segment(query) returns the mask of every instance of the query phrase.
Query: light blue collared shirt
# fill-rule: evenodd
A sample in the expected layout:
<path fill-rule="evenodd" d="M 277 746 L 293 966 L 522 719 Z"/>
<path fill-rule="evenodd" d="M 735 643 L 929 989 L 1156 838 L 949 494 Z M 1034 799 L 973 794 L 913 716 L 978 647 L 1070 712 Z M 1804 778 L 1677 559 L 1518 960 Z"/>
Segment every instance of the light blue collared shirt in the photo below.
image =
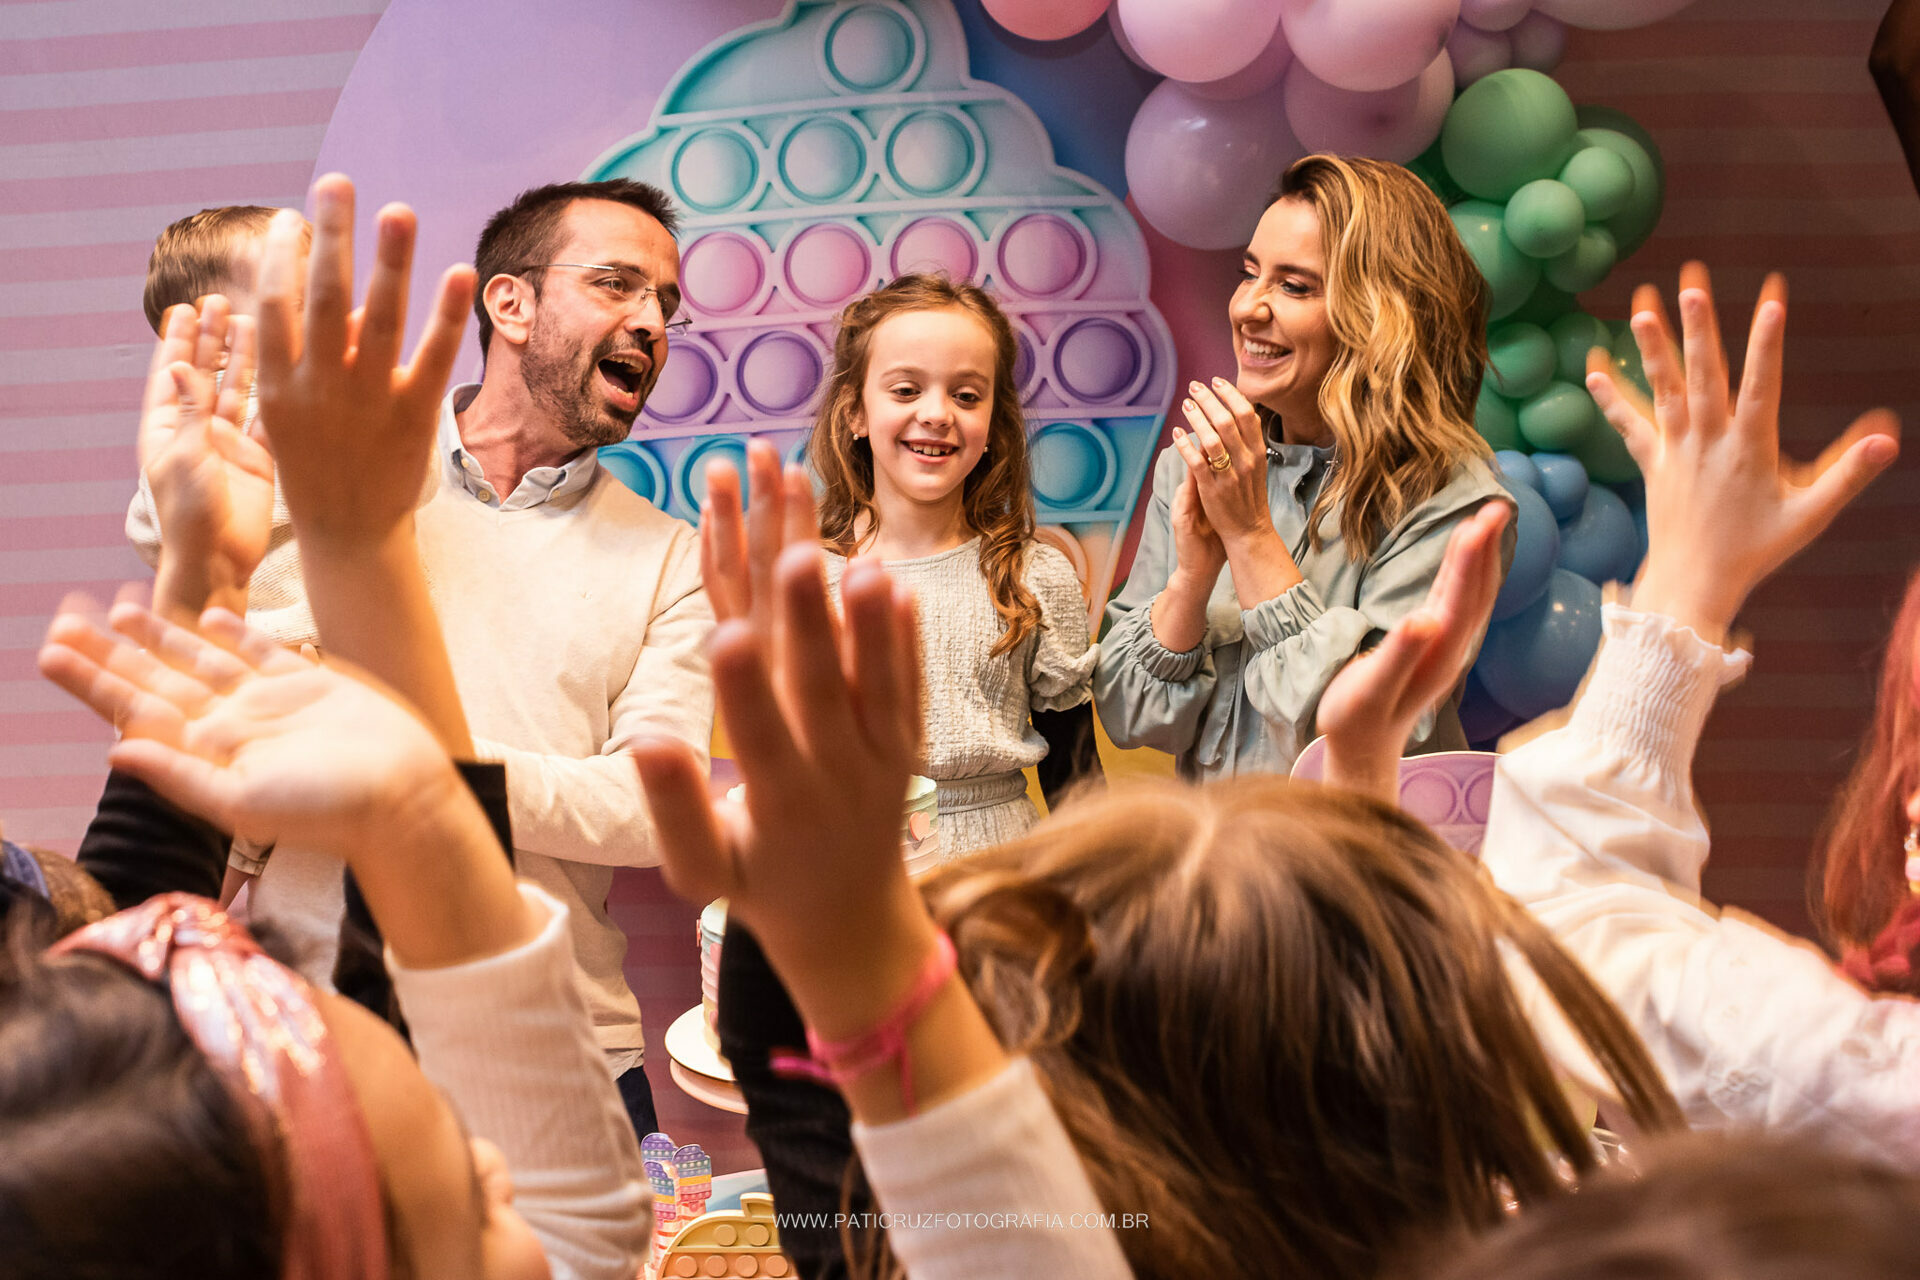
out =
<path fill-rule="evenodd" d="M 527 472 L 513 492 L 502 501 L 477 461 L 465 449 L 458 430 L 457 415 L 469 405 L 480 389 L 480 384 L 471 383 L 454 386 L 443 401 L 438 437 L 438 452 L 448 468 L 448 474 L 476 499 L 503 512 L 528 508 L 590 487 L 598 470 L 597 451 L 590 446 L 557 466 L 537 467 Z"/>

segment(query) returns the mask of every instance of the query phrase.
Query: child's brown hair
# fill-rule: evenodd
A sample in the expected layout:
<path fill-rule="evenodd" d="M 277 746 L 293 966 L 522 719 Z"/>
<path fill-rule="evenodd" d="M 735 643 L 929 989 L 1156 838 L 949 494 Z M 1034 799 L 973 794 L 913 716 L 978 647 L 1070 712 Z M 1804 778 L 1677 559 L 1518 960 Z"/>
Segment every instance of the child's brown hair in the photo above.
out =
<path fill-rule="evenodd" d="M 168 308 L 184 303 L 191 304 L 207 294 L 225 292 L 235 285 L 250 286 L 252 282 L 238 271 L 237 245 L 243 240 L 263 237 L 276 209 L 262 206 L 238 205 L 204 209 L 169 225 L 158 237 L 149 260 L 143 299 L 145 315 L 157 335 Z"/>

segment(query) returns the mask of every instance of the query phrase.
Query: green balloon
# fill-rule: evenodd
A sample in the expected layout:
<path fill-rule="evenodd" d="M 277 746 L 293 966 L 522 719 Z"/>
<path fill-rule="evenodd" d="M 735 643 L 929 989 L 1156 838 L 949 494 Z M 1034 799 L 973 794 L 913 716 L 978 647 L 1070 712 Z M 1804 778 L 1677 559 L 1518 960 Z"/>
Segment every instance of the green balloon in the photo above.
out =
<path fill-rule="evenodd" d="M 1517 249 L 1506 236 L 1501 207 L 1485 201 L 1468 200 L 1454 206 L 1448 210 L 1465 246 L 1488 283 L 1491 295 L 1490 319 L 1501 319 L 1527 300 L 1540 278 L 1540 265 Z"/>
<path fill-rule="evenodd" d="M 1499 395 L 1516 400 L 1525 400 L 1543 391 L 1552 380 L 1555 367 L 1555 346 L 1547 331 L 1536 325 L 1522 322 L 1496 325 L 1488 333 L 1489 377 Z"/>
<path fill-rule="evenodd" d="M 1519 432 L 1515 409 L 1493 389 L 1491 377 L 1482 381 L 1475 408 L 1475 427 L 1491 449 L 1524 451 L 1524 444 Z"/>
<path fill-rule="evenodd" d="M 1618 432 L 1596 412 L 1595 417 L 1598 425 L 1572 452 L 1583 465 L 1592 481 L 1609 484 L 1619 484 L 1639 478 L 1640 472 Z"/>
<path fill-rule="evenodd" d="M 1562 316 L 1578 308 L 1577 300 L 1571 295 L 1554 287 L 1551 283 L 1542 278 L 1526 301 L 1511 314 L 1508 318 L 1547 327 Z"/>
<path fill-rule="evenodd" d="M 1586 221 L 1586 211 L 1572 188 L 1554 179 L 1541 179 L 1524 184 L 1509 200 L 1505 215 L 1505 230 L 1510 240 L 1523 252 L 1536 259 L 1553 259 L 1572 250 L 1577 245 Z"/>
<path fill-rule="evenodd" d="M 1555 321 L 1549 331 L 1555 350 L 1555 374 L 1560 380 L 1577 385 L 1583 384 L 1588 352 L 1595 347 L 1610 349 L 1613 336 L 1602 321 L 1586 313 L 1575 311 Z"/>
<path fill-rule="evenodd" d="M 1624 379 L 1650 397 L 1651 389 L 1645 373 L 1637 341 L 1628 322 L 1623 321 L 1618 324 L 1610 349 L 1616 377 Z"/>
<path fill-rule="evenodd" d="M 1466 88 L 1449 108 L 1441 134 L 1442 155 L 1449 175 L 1467 192 L 1490 200 L 1506 200 L 1528 182 L 1557 175 L 1576 149 L 1573 136 L 1578 127 L 1574 107 L 1564 90 L 1546 74 L 1515 67 L 1487 75 Z"/>
<path fill-rule="evenodd" d="M 1436 193 L 1443 203 L 1451 205 L 1467 198 L 1467 193 L 1447 174 L 1441 153 L 1440 142 L 1436 139 L 1433 145 L 1407 164 L 1407 168 Z"/>
<path fill-rule="evenodd" d="M 1554 381 L 1543 391 L 1523 403 L 1517 413 L 1518 426 L 1522 435 L 1533 449 L 1556 452 L 1574 452 L 1586 442 L 1599 420 L 1595 404 L 1583 388 L 1566 382 Z"/>
<path fill-rule="evenodd" d="M 1616 239 L 1619 257 L 1625 257 L 1645 243 L 1658 221 L 1664 202 L 1664 184 L 1659 171 L 1646 150 L 1634 138 L 1612 129 L 1590 128 L 1578 131 L 1577 138 L 1581 148 L 1600 147 L 1612 151 L 1626 161 L 1633 173 L 1634 180 L 1632 193 L 1620 210 L 1604 221 Z"/>
<path fill-rule="evenodd" d="M 1664 158 L 1660 148 L 1650 131 L 1628 114 L 1615 108 L 1593 104 L 1576 106 L 1576 118 L 1579 129 L 1603 129 L 1615 131 L 1638 143 L 1648 157 L 1659 180 L 1664 185 Z"/>
<path fill-rule="evenodd" d="M 1578 195 L 1590 220 L 1604 220 L 1617 214 L 1633 195 L 1634 171 L 1623 156 L 1605 147 L 1591 146 L 1576 152 L 1562 169 L 1558 178 Z"/>
<path fill-rule="evenodd" d="M 1604 280 L 1615 264 L 1618 252 L 1613 234 L 1603 226 L 1587 227 L 1580 235 L 1573 249 L 1545 264 L 1544 276 L 1556 287 L 1575 293 L 1596 287 Z"/>

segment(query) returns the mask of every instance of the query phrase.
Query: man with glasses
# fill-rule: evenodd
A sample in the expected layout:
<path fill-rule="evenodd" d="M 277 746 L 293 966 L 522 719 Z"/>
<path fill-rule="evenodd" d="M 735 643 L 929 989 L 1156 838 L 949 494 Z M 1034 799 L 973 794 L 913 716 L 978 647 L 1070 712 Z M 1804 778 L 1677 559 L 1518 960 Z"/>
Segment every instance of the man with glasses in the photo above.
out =
<path fill-rule="evenodd" d="M 475 251 L 478 333 L 485 361 L 481 383 L 452 387 L 443 408 L 436 493 L 417 515 L 421 548 L 478 752 L 505 762 L 517 870 L 568 904 L 582 991 L 639 1136 L 658 1128 L 645 1072 L 639 1006 L 622 973 L 628 940 L 606 909 L 613 868 L 657 864 L 652 821 L 624 746 L 643 735 L 680 737 L 704 755 L 711 737 L 713 699 L 705 646 L 713 618 L 701 584 L 695 531 L 634 494 L 597 464 L 595 449 L 625 440 L 668 358 L 667 337 L 680 303 L 674 208 L 662 192 L 644 183 L 617 181 L 553 184 L 525 192 L 488 222 Z"/>

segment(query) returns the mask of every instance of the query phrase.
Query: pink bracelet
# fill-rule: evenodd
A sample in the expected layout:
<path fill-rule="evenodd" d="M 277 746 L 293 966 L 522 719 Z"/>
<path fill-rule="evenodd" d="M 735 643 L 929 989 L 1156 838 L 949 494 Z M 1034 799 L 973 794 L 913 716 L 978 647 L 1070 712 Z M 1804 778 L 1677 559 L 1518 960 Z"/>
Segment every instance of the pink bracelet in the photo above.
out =
<path fill-rule="evenodd" d="M 842 1086 L 898 1061 L 902 1102 L 908 1116 L 916 1112 L 907 1039 L 909 1030 L 957 968 L 957 955 L 948 935 L 938 932 L 934 951 L 929 956 L 910 991 L 895 1008 L 867 1031 L 844 1040 L 826 1041 L 808 1028 L 807 1037 L 811 1057 L 778 1050 L 769 1057 L 769 1065 L 778 1072 Z"/>

